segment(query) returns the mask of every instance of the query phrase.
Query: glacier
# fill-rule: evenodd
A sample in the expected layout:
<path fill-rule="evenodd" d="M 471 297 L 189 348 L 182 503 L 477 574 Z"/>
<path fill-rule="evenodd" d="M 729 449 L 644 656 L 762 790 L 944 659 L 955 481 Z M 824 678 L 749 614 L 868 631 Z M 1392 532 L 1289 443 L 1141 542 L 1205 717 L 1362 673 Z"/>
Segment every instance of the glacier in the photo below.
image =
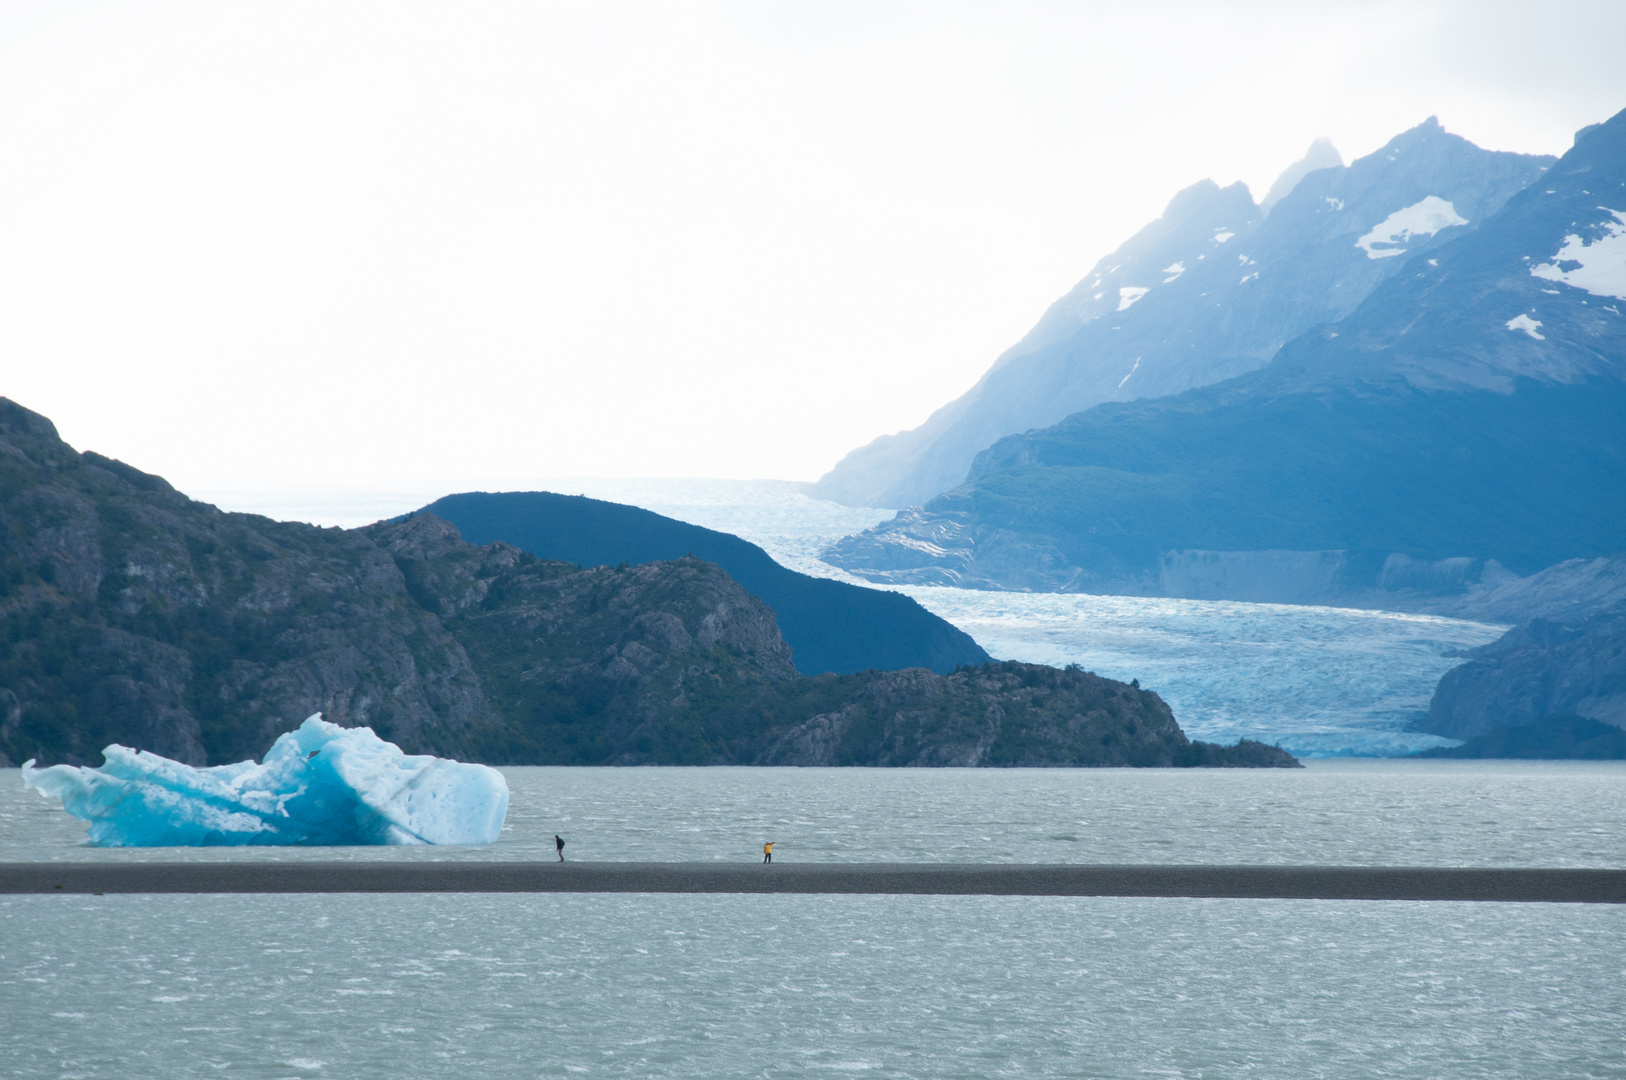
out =
<path fill-rule="evenodd" d="M 503 774 L 490 767 L 420 755 L 408 755 L 367 728 L 341 728 L 316 714 L 277 738 L 263 760 L 200 768 L 116 744 L 106 747 L 101 768 L 58 765 L 38 770 L 31 759 L 22 768 L 24 786 L 61 800 L 65 811 L 90 823 L 89 843 L 106 847 L 268 845 L 353 845 L 484 844 L 497 841 L 506 815 L 510 792 Z"/>

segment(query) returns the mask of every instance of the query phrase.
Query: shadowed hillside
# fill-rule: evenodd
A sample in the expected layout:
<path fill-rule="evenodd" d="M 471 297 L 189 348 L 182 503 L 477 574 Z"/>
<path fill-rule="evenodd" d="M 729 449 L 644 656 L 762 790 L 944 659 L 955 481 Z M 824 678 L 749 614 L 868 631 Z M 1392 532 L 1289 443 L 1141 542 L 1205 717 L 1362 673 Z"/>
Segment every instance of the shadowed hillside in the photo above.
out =
<path fill-rule="evenodd" d="M 507 542 L 538 556 L 587 566 L 643 563 L 692 555 L 720 565 L 738 582 L 773 609 L 783 636 L 793 649 L 796 668 L 806 675 L 923 667 L 945 674 L 961 665 L 986 663 L 990 657 L 971 637 L 902 594 L 869 589 L 801 574 L 779 565 L 759 547 L 735 536 L 678 521 L 640 508 L 578 496 L 527 492 L 494 494 L 466 493 L 441 498 L 424 509 L 454 523 L 465 538 L 476 543 Z"/>

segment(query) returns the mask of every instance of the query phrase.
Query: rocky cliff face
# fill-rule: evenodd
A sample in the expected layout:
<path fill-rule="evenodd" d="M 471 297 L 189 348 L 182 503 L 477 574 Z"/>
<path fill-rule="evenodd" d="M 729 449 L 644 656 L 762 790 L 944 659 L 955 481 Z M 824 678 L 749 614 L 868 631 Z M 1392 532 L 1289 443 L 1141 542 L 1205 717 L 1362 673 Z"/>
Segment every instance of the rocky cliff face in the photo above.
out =
<path fill-rule="evenodd" d="M 102 746 L 117 741 L 199 765 L 246 759 L 316 710 L 342 725 L 369 725 L 408 750 L 496 763 L 621 764 L 1292 764 L 1290 756 L 1189 743 L 1157 695 L 1085 673 L 1018 664 L 990 664 L 942 676 L 925 669 L 806 677 L 798 674 L 771 610 L 716 565 L 694 558 L 589 569 L 533 557 L 507 544 L 469 545 L 453 526 L 429 513 L 350 532 L 221 513 L 124 464 L 67 447 L 47 420 L 0 398 L 0 766 L 36 756 L 47 762 L 98 763 Z"/>
<path fill-rule="evenodd" d="M 729 763 L 752 760 L 742 745 L 757 736 L 782 684 L 800 681 L 771 611 L 717 566 L 694 558 L 615 567 L 588 567 L 534 558 L 502 543 L 478 547 L 463 542 L 454 527 L 432 515 L 420 514 L 407 521 L 373 526 L 363 532 L 393 556 L 411 590 L 424 606 L 441 614 L 449 630 L 466 647 L 500 721 L 480 727 L 471 750 L 483 760 L 552 764 Z"/>
<path fill-rule="evenodd" d="M 919 669 L 878 674 L 864 682 L 841 709 L 817 715 L 787 730 L 765 754 L 765 764 L 838 765 L 864 759 L 880 765 L 934 766 L 1120 764 L 1173 765 L 1183 747 L 1171 712 L 1158 696 L 1080 672 L 1038 668 L 1028 665 L 992 665 L 944 677 Z"/>
<path fill-rule="evenodd" d="M 1536 618 L 1511 630 L 1499 640 L 1469 652 L 1467 662 L 1445 674 L 1435 690 L 1422 730 L 1452 738 L 1471 739 L 1498 727 L 1517 728 L 1553 714 L 1573 714 L 1626 729 L 1626 615 L 1618 615 L 1571 626 Z"/>
<path fill-rule="evenodd" d="M 1471 741 L 1489 738 L 1498 727 L 1509 731 L 1495 738 L 1519 743 L 1518 756 L 1566 756 L 1572 753 L 1603 753 L 1595 747 L 1585 751 L 1579 738 L 1560 722 L 1549 737 L 1518 730 L 1549 716 L 1571 714 L 1618 727 L 1626 727 L 1626 554 L 1605 558 L 1565 561 L 1524 579 L 1516 578 L 1469 591 L 1441 606 L 1446 614 L 1489 621 L 1519 622 L 1499 640 L 1467 653 L 1466 663 L 1444 674 L 1436 689 L 1422 730 Z M 1475 745 L 1453 752 L 1437 756 L 1503 756 L 1503 750 Z M 1549 745 L 1538 754 L 1531 748 L 1545 741 Z"/>
<path fill-rule="evenodd" d="M 1245 741 L 1234 748 L 1186 741 L 1168 707 L 1157 694 L 1102 678 L 1075 668 L 1057 669 L 1005 662 L 967 669 L 946 677 L 921 669 L 869 674 L 848 696 L 847 704 L 790 727 L 762 754 L 762 764 L 827 765 L 861 764 L 919 766 L 1097 766 L 1295 767 L 1298 763 L 1282 750 Z"/>
<path fill-rule="evenodd" d="M 220 511 L 185 498 L 160 478 L 63 443 L 48 420 L 0 398 L 0 753 L 74 762 L 99 761 L 101 747 L 116 739 L 194 764 L 242 759 L 261 752 L 275 736 L 316 710 L 345 725 L 371 725 L 387 737 L 422 751 L 450 752 L 462 746 L 472 725 L 491 716 L 466 653 L 434 614 L 417 605 L 392 558 L 362 535 Z"/>

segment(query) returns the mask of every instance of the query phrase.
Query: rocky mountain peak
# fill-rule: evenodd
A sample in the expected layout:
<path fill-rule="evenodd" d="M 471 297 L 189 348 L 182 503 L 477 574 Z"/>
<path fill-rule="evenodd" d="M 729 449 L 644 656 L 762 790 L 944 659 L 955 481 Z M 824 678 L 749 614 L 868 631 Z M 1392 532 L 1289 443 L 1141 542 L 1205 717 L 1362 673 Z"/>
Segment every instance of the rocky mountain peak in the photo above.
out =
<path fill-rule="evenodd" d="M 1452 134 L 1431 118 L 1349 165 L 1329 163 L 1336 150 L 1313 147 L 1304 164 L 1329 164 L 1304 172 L 1262 213 L 1240 183 L 1223 189 L 1209 180 L 1181 190 L 1165 213 L 1100 262 L 963 396 L 945 406 L 918 429 L 881 439 L 850 454 L 812 489 L 821 496 L 851 503 L 897 507 L 918 505 L 967 481 L 977 455 L 1003 437 L 1046 426 L 1097 404 L 1167 396 L 1264 368 L 1285 344 L 1315 326 L 1345 318 L 1380 286 L 1402 272 L 1409 258 L 1425 254 L 1472 230 L 1538 177 L 1553 159 L 1488 151 Z"/>
<path fill-rule="evenodd" d="M 1288 167 L 1275 181 L 1260 204 L 1260 213 L 1267 214 L 1283 198 L 1291 192 L 1305 176 L 1311 172 L 1326 168 L 1338 168 L 1344 165 L 1343 157 L 1336 149 L 1329 138 L 1323 137 L 1315 140 L 1301 159 Z"/>

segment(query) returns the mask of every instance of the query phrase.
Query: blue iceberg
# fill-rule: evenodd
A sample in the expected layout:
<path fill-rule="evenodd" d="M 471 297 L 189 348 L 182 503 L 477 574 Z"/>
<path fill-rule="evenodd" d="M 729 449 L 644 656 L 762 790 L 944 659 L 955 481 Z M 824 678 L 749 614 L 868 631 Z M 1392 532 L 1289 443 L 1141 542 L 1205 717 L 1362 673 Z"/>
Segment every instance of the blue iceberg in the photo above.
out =
<path fill-rule="evenodd" d="M 252 761 L 201 769 L 115 744 L 106 748 L 101 768 L 59 765 L 37 770 L 29 760 L 23 767 L 24 785 L 61 800 L 66 811 L 90 823 L 89 842 L 97 846 L 347 845 L 482 844 L 498 840 L 510 795 L 505 779 L 495 768 L 426 756 L 409 756 L 367 728 L 346 729 L 323 720 L 319 712 L 276 740 L 260 764 Z"/>

